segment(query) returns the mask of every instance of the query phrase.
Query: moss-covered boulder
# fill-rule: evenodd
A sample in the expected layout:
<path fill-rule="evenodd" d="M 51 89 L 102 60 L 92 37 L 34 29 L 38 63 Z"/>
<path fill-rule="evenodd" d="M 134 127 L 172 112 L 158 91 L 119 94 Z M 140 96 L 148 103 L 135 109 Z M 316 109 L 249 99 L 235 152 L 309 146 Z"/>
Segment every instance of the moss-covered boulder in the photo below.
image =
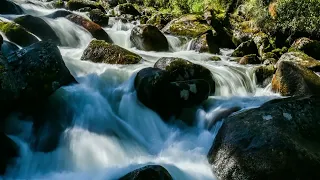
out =
<path fill-rule="evenodd" d="M 65 2 L 62 0 L 55 0 L 51 2 L 50 1 L 50 5 L 54 8 L 65 8 Z"/>
<path fill-rule="evenodd" d="M 19 6 L 13 2 L 8 0 L 1 0 L 0 3 L 0 14 L 23 14 L 23 11 L 20 6 Z"/>
<path fill-rule="evenodd" d="M 110 7 L 114 7 L 118 5 L 118 4 L 122 4 L 127 3 L 127 0 L 107 0 L 107 2 Z"/>
<path fill-rule="evenodd" d="M 79 10 L 79 9 L 88 7 L 92 9 L 99 9 L 103 11 L 105 11 L 103 7 L 97 2 L 89 0 L 69 0 L 67 3 L 67 9 L 72 10 L 72 11 Z"/>
<path fill-rule="evenodd" d="M 144 15 L 143 14 L 140 18 L 140 24 L 147 24 L 148 18 L 148 16 Z"/>
<path fill-rule="evenodd" d="M 208 31 L 208 32 L 194 39 L 193 40 L 191 43 L 190 49 L 201 53 L 202 52 L 207 52 L 215 54 L 218 54 L 220 51 L 218 44 L 216 44 L 215 38 L 212 31 Z"/>
<path fill-rule="evenodd" d="M 216 137 L 208 154 L 208 159 L 214 173 L 220 180 L 241 179 L 257 179 L 261 180 L 274 179 L 279 180 L 284 179 L 320 179 L 320 173 L 318 169 L 320 165 L 320 156 L 319 151 L 320 143 L 320 113 L 319 109 L 320 105 L 320 99 L 318 95 L 313 97 L 302 97 L 279 99 L 268 102 L 258 108 L 248 110 L 226 118 Z"/>
<path fill-rule="evenodd" d="M 241 43 L 235 50 L 232 54 L 231 56 L 238 57 L 242 57 L 246 55 L 253 54 L 258 54 L 258 51 L 256 46 L 253 40 L 248 40 L 248 41 Z"/>
<path fill-rule="evenodd" d="M 246 55 L 242 57 L 239 61 L 239 64 L 245 65 L 248 64 L 260 64 L 262 63 L 260 59 L 258 58 L 256 54 L 248 54 L 250 55 Z"/>
<path fill-rule="evenodd" d="M 279 61 L 286 61 L 293 62 L 302 66 L 306 68 L 310 69 L 314 71 L 320 71 L 320 61 L 316 60 L 313 58 L 307 55 L 302 52 L 289 52 L 284 54 L 280 57 Z"/>
<path fill-rule="evenodd" d="M 155 179 L 162 180 L 173 180 L 173 179 L 169 173 L 164 167 L 157 165 L 149 165 L 135 170 L 127 174 L 119 179 L 120 180 L 139 180 L 152 179 L 157 180 Z"/>
<path fill-rule="evenodd" d="M 173 16 L 173 15 L 169 13 L 162 13 L 161 12 L 153 14 L 147 22 L 147 24 L 149 24 L 155 26 L 159 29 L 161 29 L 165 27 L 171 20 L 172 22 Z"/>
<path fill-rule="evenodd" d="M 271 64 L 272 65 L 265 65 L 257 67 L 254 70 L 255 75 L 257 84 L 262 87 L 264 87 L 268 86 L 271 82 L 274 74 L 276 70 L 275 66 Z"/>
<path fill-rule="evenodd" d="M 130 39 L 133 45 L 139 49 L 147 51 L 168 51 L 169 49 L 169 44 L 166 38 L 162 33 L 163 32 L 159 31 L 157 27 L 150 25 L 145 25 L 138 25 L 133 28 L 130 35 Z"/>
<path fill-rule="evenodd" d="M 312 40 L 308 38 L 300 38 L 296 40 L 289 49 L 289 52 L 297 51 L 301 51 L 310 56 L 318 60 L 320 60 L 320 41 L 314 40 Z"/>
<path fill-rule="evenodd" d="M 72 22 L 73 22 L 78 25 L 81 26 L 87 30 L 91 33 L 93 37 L 99 40 L 104 40 L 107 42 L 112 42 L 112 41 L 108 34 L 97 24 L 79 15 L 73 14 L 71 14 L 65 17 Z"/>
<path fill-rule="evenodd" d="M 270 39 L 268 35 L 264 33 L 260 32 L 261 33 L 258 33 L 253 36 L 253 40 L 256 45 L 256 48 L 257 46 L 259 56 L 261 57 L 265 54 L 264 53 L 270 52 L 275 48 L 273 44 L 270 41 Z"/>
<path fill-rule="evenodd" d="M 66 67 L 58 48 L 53 42 L 40 41 L 16 52 L 6 57 L 1 55 L 0 60 L 0 65 L 1 69 L 0 74 L 0 80 L 1 84 L 0 91 L 0 102 L 1 115 L 6 114 L 13 110 L 17 110 L 19 109 L 25 111 L 30 110 L 44 101 L 56 90 L 62 86 L 75 82 L 75 80 Z"/>
<path fill-rule="evenodd" d="M 43 41 L 50 40 L 55 43 L 59 45 L 61 44 L 60 40 L 56 33 L 55 32 L 47 22 L 42 19 L 42 18 L 29 15 L 25 15 L 14 19 L 14 23 L 15 22 L 19 24 L 26 29 L 37 36 Z"/>
<path fill-rule="evenodd" d="M 180 36 L 186 36 L 195 38 L 205 33 L 210 30 L 214 30 L 213 29 L 210 25 L 209 26 L 202 16 L 198 15 L 185 15 L 180 18 L 172 20 L 171 22 L 164 27 L 162 31 L 165 33 Z"/>
<path fill-rule="evenodd" d="M 312 71 L 304 67 L 293 62 L 287 61 L 280 61 L 277 65 L 277 70 L 272 80 L 272 90 L 279 93 L 284 96 L 293 96 L 313 94 L 320 95 L 320 77 Z"/>
<path fill-rule="evenodd" d="M 14 143 L 7 135 L 2 132 L 0 132 L 0 142 L 1 146 L 0 151 L 0 175 L 2 175 L 5 173 L 7 165 L 10 164 L 10 161 L 14 160 L 12 159 L 18 156 L 19 150 L 17 144 Z"/>
<path fill-rule="evenodd" d="M 139 55 L 133 53 L 117 45 L 111 44 L 101 40 L 92 40 L 88 47 L 85 50 L 81 58 L 83 60 L 89 60 L 93 62 L 99 63 L 118 64 L 135 64 L 139 63 L 142 59 Z"/>
<path fill-rule="evenodd" d="M 89 16 L 90 19 L 95 23 L 101 26 L 107 26 L 109 21 L 109 17 L 99 9 L 94 9 L 90 11 L 88 16 Z"/>
<path fill-rule="evenodd" d="M 58 10 L 54 12 L 45 16 L 45 17 L 49 18 L 54 19 L 62 17 L 65 17 L 73 13 L 71 11 L 63 10 Z"/>
<path fill-rule="evenodd" d="M 6 36 L 9 40 L 21 46 L 27 46 L 32 44 L 39 41 L 38 40 L 38 39 L 27 31 L 26 29 L 19 25 L 15 23 L 9 22 L 5 22 L 0 20 L 0 31 L 2 31 Z"/>
<path fill-rule="evenodd" d="M 123 14 L 129 14 L 135 16 L 139 16 L 141 15 L 139 11 L 130 3 L 123 3 L 125 4 L 121 4 L 117 5 L 114 9 L 114 12 L 116 16 L 119 16 Z"/>

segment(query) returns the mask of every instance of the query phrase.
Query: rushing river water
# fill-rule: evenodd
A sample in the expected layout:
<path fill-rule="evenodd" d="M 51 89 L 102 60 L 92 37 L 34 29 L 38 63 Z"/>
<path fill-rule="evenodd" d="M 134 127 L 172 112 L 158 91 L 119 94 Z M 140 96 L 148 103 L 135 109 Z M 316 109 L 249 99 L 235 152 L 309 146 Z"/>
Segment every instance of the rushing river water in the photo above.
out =
<path fill-rule="evenodd" d="M 259 106 L 266 101 L 276 97 L 268 88 L 264 89 L 256 87 L 252 66 L 240 66 L 230 60 L 231 50 L 222 49 L 221 61 L 215 62 L 209 60 L 212 54 L 198 53 L 188 49 L 190 41 L 172 36 L 166 36 L 171 46 L 171 52 L 149 52 L 138 50 L 131 46 L 129 38 L 131 29 L 135 26 L 129 23 L 125 24 L 114 19 L 110 19 L 109 27 L 104 28 L 116 44 L 142 56 L 144 61 L 135 65 L 119 65 L 99 64 L 80 60 L 82 53 L 92 39 L 91 35 L 87 31 L 64 18 L 53 19 L 43 18 L 55 31 L 61 40 L 63 45 L 59 49 L 68 68 L 79 83 L 61 88 L 52 95 L 51 99 L 64 99 L 72 115 L 70 120 L 73 124 L 63 132 L 60 138 L 58 148 L 49 153 L 39 152 L 34 152 L 29 145 L 32 140 L 31 121 L 20 121 L 18 115 L 12 114 L 9 118 L 13 125 L 5 127 L 13 132 L 10 136 L 20 146 L 20 155 L 15 164 L 9 167 L 3 179 L 38 179 L 67 180 L 71 179 L 102 180 L 116 179 L 137 168 L 151 164 L 161 165 L 169 171 L 173 178 L 178 180 L 197 179 L 216 179 L 207 161 L 206 156 L 222 123 L 216 124 L 212 129 L 207 130 L 206 126 L 219 112 L 232 107 L 239 106 L 244 109 Z M 211 96 L 195 113 L 196 124 L 192 127 L 187 127 L 181 123 L 169 124 L 164 123 L 156 113 L 145 107 L 138 101 L 133 85 L 134 76 L 140 69 L 152 66 L 159 58 L 171 56 L 184 58 L 206 67 L 212 71 L 217 86 L 215 96 Z M 57 10 L 47 8 L 46 3 L 35 1 L 36 5 L 17 0 L 27 14 L 41 17 Z M 57 116 L 57 121 L 64 119 L 67 115 L 62 113 Z M 1 16 L 1 19 L 11 20 L 14 16 Z"/>

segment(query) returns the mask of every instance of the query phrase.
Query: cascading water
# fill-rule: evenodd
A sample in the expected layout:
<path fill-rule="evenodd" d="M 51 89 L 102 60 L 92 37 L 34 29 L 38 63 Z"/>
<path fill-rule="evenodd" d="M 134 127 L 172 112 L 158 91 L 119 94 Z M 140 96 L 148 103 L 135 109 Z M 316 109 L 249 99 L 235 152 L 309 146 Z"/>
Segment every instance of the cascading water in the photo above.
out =
<path fill-rule="evenodd" d="M 61 133 L 58 146 L 54 151 L 46 153 L 33 151 L 29 145 L 32 140 L 31 121 L 13 114 L 9 117 L 12 125 L 8 124 L 6 130 L 13 133 L 10 137 L 20 146 L 20 156 L 13 165 L 8 166 L 4 179 L 82 179 L 109 180 L 116 179 L 135 169 L 150 164 L 156 164 L 161 165 L 167 169 L 174 179 L 216 179 L 207 161 L 206 156 L 219 129 L 221 122 L 217 123 L 212 129 L 208 130 L 206 125 L 222 110 L 237 106 L 243 109 L 256 107 L 277 96 L 266 89 L 258 88 L 255 83 L 252 68 L 248 66 L 241 66 L 229 61 L 229 57 L 224 54 L 230 54 L 228 50 L 223 51 L 221 56 L 222 61 L 214 62 L 209 60 L 212 54 L 200 53 L 188 50 L 188 42 L 172 36 L 167 36 L 173 52 L 145 52 L 132 47 L 129 39 L 130 31 L 134 25 L 115 20 L 110 21 L 110 27 L 105 27 L 105 29 L 116 44 L 140 55 L 145 59 L 142 63 L 134 65 L 120 65 L 98 64 L 80 60 L 82 53 L 93 37 L 87 31 L 63 18 L 53 19 L 43 18 L 55 31 L 63 44 L 59 48 L 66 64 L 70 71 L 79 83 L 61 88 L 50 97 L 51 101 L 57 99 L 65 102 L 71 116 L 65 114 L 57 115 L 56 121 L 61 121 L 68 117 L 71 124 Z M 142 68 L 152 66 L 160 57 L 180 57 L 209 68 L 212 72 L 217 85 L 216 94 L 208 99 L 203 106 L 199 107 L 195 117 L 197 124 L 192 127 L 187 127 L 181 123 L 171 124 L 165 124 L 156 113 L 139 103 L 133 85 L 135 73 Z M 55 11 L 43 7 L 21 3 L 26 13 L 42 17 Z"/>

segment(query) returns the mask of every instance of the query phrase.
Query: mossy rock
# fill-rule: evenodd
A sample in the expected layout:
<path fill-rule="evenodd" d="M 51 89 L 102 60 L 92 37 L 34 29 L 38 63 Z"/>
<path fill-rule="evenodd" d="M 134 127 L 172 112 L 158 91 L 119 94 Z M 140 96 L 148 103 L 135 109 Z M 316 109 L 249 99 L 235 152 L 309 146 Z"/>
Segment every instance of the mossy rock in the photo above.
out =
<path fill-rule="evenodd" d="M 276 69 L 274 65 L 264 65 L 262 66 L 256 67 L 254 70 L 255 75 L 257 84 L 262 87 L 265 87 L 271 83 L 273 76 L 274 72 L 275 74 Z"/>
<path fill-rule="evenodd" d="M 108 16 L 99 9 L 94 9 L 90 11 L 88 16 L 89 16 L 90 19 L 95 23 L 101 26 L 108 26 L 109 18 Z"/>
<path fill-rule="evenodd" d="M 320 71 L 320 61 L 316 60 L 313 58 L 307 55 L 302 52 L 289 52 L 284 54 L 280 57 L 279 61 L 285 61 L 294 62 L 294 63 L 304 67 L 310 69 L 314 71 Z"/>
<path fill-rule="evenodd" d="M 97 2 L 89 0 L 69 0 L 67 3 L 67 9 L 72 10 L 72 11 L 79 10 L 79 9 L 88 7 L 92 9 L 99 9 L 103 11 L 105 11 L 103 7 Z"/>
<path fill-rule="evenodd" d="M 120 64 L 135 64 L 139 63 L 142 59 L 140 56 L 125 49 L 117 45 L 111 44 L 101 40 L 92 40 L 89 45 L 85 50 L 81 58 L 83 60 L 89 60 L 96 63 Z"/>
<path fill-rule="evenodd" d="M 6 35 L 9 40 L 21 46 L 27 46 L 39 41 L 36 37 L 29 33 L 28 31 L 18 24 L 10 22 L 5 22 L 0 20 L 0 30 Z"/>
<path fill-rule="evenodd" d="M 144 15 L 143 14 L 140 18 L 140 24 L 147 24 L 148 18 L 148 16 Z"/>
<path fill-rule="evenodd" d="M 266 34 L 262 32 L 258 32 L 260 33 L 254 34 L 253 39 L 254 43 L 255 43 L 258 50 L 258 54 L 261 58 L 262 57 L 264 53 L 269 52 L 271 52 L 274 48 L 275 50 L 275 45 L 270 41 L 270 37 Z"/>
<path fill-rule="evenodd" d="M 259 58 L 258 58 L 256 54 L 251 54 L 243 56 L 239 61 L 239 64 L 245 65 L 248 64 L 261 64 L 261 62 Z"/>
<path fill-rule="evenodd" d="M 217 43 L 216 45 L 217 41 L 215 41 L 215 37 L 213 35 L 212 31 L 208 31 L 208 32 L 194 39 L 193 40 L 190 47 L 191 50 L 196 50 L 194 51 L 202 53 L 205 52 L 216 54 L 218 54 L 220 51 L 218 44 Z"/>
<path fill-rule="evenodd" d="M 242 57 L 249 54 L 258 54 L 258 51 L 256 46 L 253 40 L 248 40 L 248 41 L 241 43 L 235 50 L 232 54 L 231 56 L 236 57 Z"/>
<path fill-rule="evenodd" d="M 169 24 L 164 27 L 162 31 L 165 33 L 180 36 L 186 36 L 194 38 L 199 36 L 209 31 L 214 29 L 209 25 L 207 23 L 202 16 L 198 15 L 194 15 L 190 14 L 192 15 L 185 15 L 177 19 L 172 20 Z"/>
<path fill-rule="evenodd" d="M 277 48 L 272 50 L 271 52 L 275 54 L 279 57 L 280 57 L 284 54 L 288 52 L 288 48 L 287 47 L 283 47 L 281 48 Z"/>
<path fill-rule="evenodd" d="M 15 22 L 19 24 L 29 31 L 37 36 L 42 40 L 44 41 L 47 40 L 52 40 L 50 41 L 57 43 L 55 44 L 61 45 L 60 39 L 59 38 L 55 32 L 48 23 L 39 17 L 37 17 L 29 15 L 25 15 L 14 19 L 14 23 Z"/>
<path fill-rule="evenodd" d="M 211 61 L 221 61 L 222 59 L 220 57 L 216 56 L 213 56 L 208 59 Z"/>
<path fill-rule="evenodd" d="M 166 38 L 158 28 L 154 26 L 145 24 L 146 25 L 138 25 L 133 28 L 130 35 L 130 39 L 133 45 L 139 49 L 141 50 L 150 51 L 168 51 L 169 49 L 169 44 Z"/>
<path fill-rule="evenodd" d="M 147 24 L 150 24 L 155 26 L 159 29 L 161 29 L 165 27 L 171 20 L 172 22 L 173 16 L 173 15 L 169 13 L 162 13 L 161 12 L 153 14 L 147 22 Z"/>
<path fill-rule="evenodd" d="M 271 52 L 267 52 L 266 54 L 265 52 L 261 58 L 263 62 L 264 61 L 268 59 L 274 59 L 278 60 L 279 58 L 275 53 Z"/>
<path fill-rule="evenodd" d="M 277 70 L 272 80 L 272 90 L 279 93 L 284 96 L 295 96 L 316 95 L 320 95 L 320 77 L 312 71 L 294 62 L 290 61 L 280 61 L 277 65 Z"/>
<path fill-rule="evenodd" d="M 56 0 L 52 2 L 51 1 L 51 5 L 55 8 L 65 8 L 65 2 L 62 0 Z"/>
<path fill-rule="evenodd" d="M 139 16 L 141 15 L 139 11 L 130 3 L 124 3 L 126 4 L 121 4 L 117 5 L 114 9 L 114 12 L 116 16 L 119 16 L 123 14 L 129 14 L 135 16 Z"/>
<path fill-rule="evenodd" d="M 320 60 L 320 41 L 314 40 L 312 40 L 308 38 L 300 38 L 296 40 L 289 49 L 288 51 L 290 52 L 295 51 L 301 51 L 310 56 L 318 60 Z"/>

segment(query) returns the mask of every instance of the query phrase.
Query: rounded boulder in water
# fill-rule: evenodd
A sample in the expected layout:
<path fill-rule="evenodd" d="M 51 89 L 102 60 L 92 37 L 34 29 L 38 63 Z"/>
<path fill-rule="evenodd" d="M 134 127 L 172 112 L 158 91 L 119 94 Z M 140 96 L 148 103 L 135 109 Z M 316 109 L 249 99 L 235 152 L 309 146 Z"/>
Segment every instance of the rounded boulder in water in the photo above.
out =
<path fill-rule="evenodd" d="M 50 40 L 56 44 L 59 45 L 61 44 L 59 38 L 53 29 L 48 25 L 46 21 L 45 21 L 39 17 L 37 17 L 29 15 L 25 15 L 17 18 L 13 21 L 19 24 L 29 31 L 37 36 L 42 40 L 44 41 L 46 40 Z"/>
<path fill-rule="evenodd" d="M 145 180 L 149 179 L 156 180 L 173 180 L 173 179 L 169 173 L 164 167 L 157 165 L 149 165 L 144 167 L 143 167 L 133 171 L 120 178 L 120 180 Z"/>
<path fill-rule="evenodd" d="M 94 22 L 101 26 L 108 26 L 109 18 L 106 14 L 99 9 L 94 9 L 90 11 L 89 14 L 89 18 Z"/>
<path fill-rule="evenodd" d="M 8 0 L 1 0 L 0 3 L 0 14 L 23 14 L 23 9 L 22 11 L 21 7 L 14 3 Z"/>
<path fill-rule="evenodd" d="M 167 39 L 157 27 L 150 25 L 145 24 L 143 25 L 138 25 L 133 28 L 131 32 L 130 39 L 134 46 L 141 50 L 150 51 L 168 51 L 169 49 L 169 45 Z"/>

